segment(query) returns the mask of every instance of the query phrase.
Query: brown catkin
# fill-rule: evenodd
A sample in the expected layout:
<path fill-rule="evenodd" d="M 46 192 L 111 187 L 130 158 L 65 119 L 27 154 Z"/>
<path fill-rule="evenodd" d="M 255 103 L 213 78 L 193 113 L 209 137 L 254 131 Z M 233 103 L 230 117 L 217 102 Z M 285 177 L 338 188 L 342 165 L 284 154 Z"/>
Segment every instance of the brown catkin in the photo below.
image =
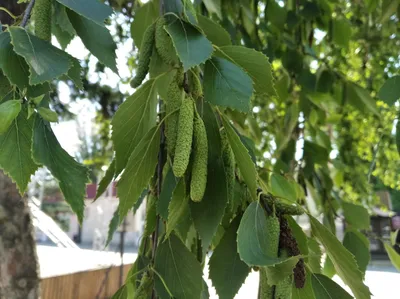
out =
<path fill-rule="evenodd" d="M 165 29 L 166 22 L 164 18 L 160 17 L 156 22 L 155 37 L 155 43 L 157 52 L 165 63 L 169 65 L 176 65 L 178 62 L 178 57 L 174 46 L 171 38 Z"/>
<path fill-rule="evenodd" d="M 150 61 L 155 41 L 155 23 L 152 23 L 146 30 L 143 37 L 140 49 L 138 65 L 135 78 L 131 81 L 131 86 L 135 88 L 141 85 L 147 74 L 149 70 Z"/>
<path fill-rule="evenodd" d="M 192 145 L 193 133 L 194 104 L 191 98 L 186 97 L 183 101 L 180 109 L 178 127 L 178 132 L 173 165 L 173 172 L 176 177 L 182 177 L 185 173 L 189 162 Z"/>
<path fill-rule="evenodd" d="M 296 240 L 293 235 L 288 223 L 285 217 L 281 215 L 280 220 L 280 232 L 279 247 L 285 249 L 289 256 L 296 256 L 301 254 Z M 302 258 L 296 265 L 293 271 L 294 275 L 294 280 L 296 288 L 303 288 L 305 284 L 306 275 L 304 261 Z"/>
<path fill-rule="evenodd" d="M 166 120 L 166 124 L 165 133 L 167 141 L 167 150 L 170 157 L 173 158 L 175 154 L 175 149 L 176 145 L 178 128 L 179 116 L 179 112 L 172 113 L 180 108 L 183 100 L 185 96 L 185 92 L 182 86 L 184 76 L 183 69 L 178 69 L 171 83 L 168 88 L 167 93 L 167 98 L 165 99 L 166 107 L 166 114 L 169 116 Z"/>
<path fill-rule="evenodd" d="M 194 130 L 193 134 L 194 138 L 193 155 L 194 155 L 193 162 L 191 178 L 191 182 L 190 189 L 191 199 L 196 202 L 200 202 L 204 195 L 206 187 L 207 181 L 208 150 L 208 142 L 206 130 L 204 123 L 200 116 L 196 113 L 194 121 Z"/>
<path fill-rule="evenodd" d="M 51 42 L 52 14 L 52 0 L 36 0 L 33 14 L 35 34 L 38 38 Z"/>

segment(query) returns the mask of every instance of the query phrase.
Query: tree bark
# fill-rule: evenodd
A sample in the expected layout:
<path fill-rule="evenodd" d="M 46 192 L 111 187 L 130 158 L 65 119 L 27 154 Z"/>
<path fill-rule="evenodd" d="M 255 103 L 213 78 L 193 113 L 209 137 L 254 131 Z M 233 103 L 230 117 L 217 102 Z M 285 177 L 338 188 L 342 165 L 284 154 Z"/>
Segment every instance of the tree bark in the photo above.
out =
<path fill-rule="evenodd" d="M 35 299 L 39 298 L 39 286 L 40 280 L 38 272 L 38 267 L 35 240 L 33 234 L 33 229 L 30 212 L 28 207 L 26 198 L 21 197 L 14 183 L 0 170 L 0 298 L 5 299 Z"/>

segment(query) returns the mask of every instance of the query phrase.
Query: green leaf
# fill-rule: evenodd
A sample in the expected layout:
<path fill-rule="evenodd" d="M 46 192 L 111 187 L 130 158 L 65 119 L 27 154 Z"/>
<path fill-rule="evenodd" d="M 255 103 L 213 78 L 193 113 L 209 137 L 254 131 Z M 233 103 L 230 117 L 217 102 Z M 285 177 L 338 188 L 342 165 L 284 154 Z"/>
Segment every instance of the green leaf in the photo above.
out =
<path fill-rule="evenodd" d="M 84 201 L 86 194 L 86 185 L 89 181 L 87 168 L 77 162 L 61 147 L 48 122 L 44 121 L 40 116 L 35 117 L 32 151 L 34 161 L 47 167 L 54 177 L 58 180 L 60 189 L 63 193 L 64 197 L 78 217 L 79 222 L 82 223 L 84 211 Z"/>
<path fill-rule="evenodd" d="M 390 260 L 397 270 L 400 271 L 400 254 L 389 244 L 385 242 L 383 242 L 385 249 L 387 252 L 390 259 Z"/>
<path fill-rule="evenodd" d="M 397 242 L 396 241 L 400 232 L 400 229 L 398 229 L 395 231 L 390 232 L 390 242 L 393 247 Z"/>
<path fill-rule="evenodd" d="M 300 252 L 303 256 L 307 256 L 309 251 L 308 248 L 308 242 L 307 237 L 303 230 L 298 223 L 294 220 L 292 216 L 286 216 L 288 223 L 299 248 Z"/>
<path fill-rule="evenodd" d="M 135 16 L 133 21 L 131 24 L 131 35 L 134 41 L 135 46 L 140 50 L 142 43 L 143 36 L 145 31 L 159 16 L 159 6 L 158 1 L 149 1 L 137 10 L 135 12 Z"/>
<path fill-rule="evenodd" d="M 159 127 L 154 127 L 147 133 L 139 143 L 131 155 L 127 163 L 125 170 L 120 179 L 117 186 L 117 192 L 120 199 L 119 213 L 121 218 L 125 217 L 128 212 L 133 206 L 139 198 L 145 188 L 154 174 L 159 150 L 160 136 L 160 132 Z"/>
<path fill-rule="evenodd" d="M 31 85 L 35 85 L 58 78 L 62 75 L 67 74 L 71 66 L 70 56 L 63 51 L 53 46 L 49 43 L 29 33 L 20 27 L 15 27 L 13 26 L 9 28 L 12 42 L 15 52 L 25 58 L 25 59 L 29 66 L 30 74 L 29 81 Z"/>
<path fill-rule="evenodd" d="M 359 229 L 366 229 L 366 230 L 370 229 L 370 218 L 367 209 L 360 205 L 347 202 L 343 201 L 342 204 L 344 216 L 347 223 L 351 225 L 352 228 Z"/>
<path fill-rule="evenodd" d="M 232 108 L 244 112 L 249 112 L 250 106 L 250 100 L 253 93 L 252 82 L 251 78 L 239 67 L 225 59 L 215 57 L 206 62 L 204 73 L 204 99 L 209 102 L 215 105 Z"/>
<path fill-rule="evenodd" d="M 34 174 L 38 167 L 33 160 L 31 154 L 33 118 L 27 120 L 27 109 L 23 108 L 16 119 L 13 122 L 6 133 L 0 136 L 0 166 L 16 183 L 21 194 L 25 192 L 31 176 Z"/>
<path fill-rule="evenodd" d="M 107 239 L 105 247 L 107 247 L 112 240 L 113 237 L 119 226 L 120 222 L 119 213 L 119 209 L 117 208 L 113 215 L 113 216 L 109 224 L 108 234 L 107 235 Z"/>
<path fill-rule="evenodd" d="M 21 105 L 21 101 L 19 100 L 10 100 L 0 105 L 0 135 L 1 135 L 8 131 L 9 127 L 20 112 L 22 107 Z"/>
<path fill-rule="evenodd" d="M 221 19 L 222 19 L 221 6 L 221 0 L 203 0 L 203 2 L 207 9 L 210 13 L 214 13 Z"/>
<path fill-rule="evenodd" d="M 133 207 L 133 213 L 135 214 L 143 202 L 146 197 L 150 194 L 148 189 L 144 189 L 142 193 L 137 201 Z"/>
<path fill-rule="evenodd" d="M 336 274 L 336 272 L 334 268 L 334 266 L 330 258 L 328 257 L 327 256 L 322 270 L 322 274 L 323 274 L 328 277 L 331 278 Z"/>
<path fill-rule="evenodd" d="M 200 299 L 208 299 L 210 298 L 209 289 L 208 291 L 208 286 L 204 279 L 203 280 L 203 286 L 202 293 Z"/>
<path fill-rule="evenodd" d="M 307 242 L 309 250 L 308 263 L 310 270 L 314 273 L 321 273 L 321 263 L 322 253 L 321 248 L 318 242 L 313 238 L 308 238 Z"/>
<path fill-rule="evenodd" d="M 307 93 L 307 98 L 315 105 L 323 110 L 328 113 L 331 113 L 337 109 L 338 105 L 334 98 L 331 94 L 327 93 L 317 92 L 309 92 L 311 93 Z"/>
<path fill-rule="evenodd" d="M 386 81 L 380 89 L 378 95 L 380 99 L 390 106 L 392 106 L 400 97 L 400 76 L 393 76 Z"/>
<path fill-rule="evenodd" d="M 297 198 L 297 194 L 295 184 L 294 182 L 291 182 L 284 177 L 278 174 L 274 173 L 271 176 L 271 193 L 275 196 L 292 201 L 292 202 L 296 202 Z"/>
<path fill-rule="evenodd" d="M 112 133 L 112 138 L 116 155 L 116 175 L 118 175 L 125 167 L 132 152 L 142 138 L 156 123 L 156 118 L 157 114 L 156 110 L 157 102 L 156 83 L 155 79 L 152 79 L 143 84 L 133 95 L 127 98 L 125 102 L 120 105 L 112 121 L 113 132 Z"/>
<path fill-rule="evenodd" d="M 396 128 L 396 134 L 395 138 L 396 142 L 396 147 L 399 154 L 400 154 L 400 121 L 398 120 L 397 119 Z"/>
<path fill-rule="evenodd" d="M 181 179 L 176 186 L 175 191 L 174 189 L 173 195 L 168 208 L 169 213 L 168 214 L 168 219 L 167 223 L 166 236 L 168 237 L 171 233 L 185 217 L 187 215 L 190 213 L 189 208 L 189 197 L 187 196 L 186 189 L 185 180 Z"/>
<path fill-rule="evenodd" d="M 77 14 L 70 10 L 67 10 L 68 17 L 72 24 L 77 34 L 81 39 L 86 48 L 106 66 L 110 68 L 113 71 L 118 74 L 118 70 L 116 64 L 116 55 L 115 51 L 117 47 L 108 29 L 100 25 Z"/>
<path fill-rule="evenodd" d="M 332 22 L 332 29 L 333 41 L 339 46 L 347 49 L 349 45 L 349 43 L 352 33 L 352 28 L 350 23 L 347 19 L 343 18 L 338 18 L 340 19 L 334 19 Z"/>
<path fill-rule="evenodd" d="M 240 139 L 240 138 L 233 129 L 225 115 L 222 115 L 222 120 L 226 133 L 237 163 L 244 180 L 250 191 L 253 200 L 257 200 L 257 172 L 254 164 L 251 158 L 247 149 L 243 144 Z"/>
<path fill-rule="evenodd" d="M 145 222 L 143 236 L 144 237 L 141 238 L 150 236 L 155 230 L 157 223 L 156 204 L 157 198 L 154 194 L 150 193 L 149 194 L 146 198 L 147 199 L 146 204 L 146 209 Z"/>
<path fill-rule="evenodd" d="M 213 252 L 209 262 L 209 276 L 218 294 L 219 298 L 226 299 L 234 298 L 237 293 L 244 282 L 250 271 L 250 268 L 241 260 L 237 250 L 237 245 L 236 241 L 237 237 L 237 231 L 241 218 L 237 217 L 230 225 L 218 245 Z"/>
<path fill-rule="evenodd" d="M 47 108 L 41 107 L 38 108 L 38 113 L 40 114 L 43 119 L 49 122 L 58 122 L 58 114 L 55 112 Z"/>
<path fill-rule="evenodd" d="M 380 19 L 379 22 L 382 23 L 386 22 L 392 15 L 396 13 L 397 8 L 399 4 L 399 1 L 397 0 L 383 0 L 382 3 L 382 11 L 381 9 L 382 14 Z"/>
<path fill-rule="evenodd" d="M 173 18 L 173 21 L 168 24 L 165 29 L 170 35 L 176 50 L 179 58 L 183 64 L 185 72 L 189 69 L 202 63 L 211 57 L 213 50 L 211 42 L 199 31 L 192 25 L 182 20 L 177 18 Z"/>
<path fill-rule="evenodd" d="M 5 76 L 1 70 L 0 71 L 0 103 L 8 96 L 12 96 L 11 91 L 12 93 L 12 88 L 10 83 L 6 76 Z M 0 37 L 1 39 L 1 35 L 0 33 Z M 1 60 L 0 58 L 0 62 L 1 64 Z M 0 50 L 1 52 L 1 48 Z"/>
<path fill-rule="evenodd" d="M 327 149 L 313 142 L 309 141 L 305 141 L 304 144 L 304 154 L 306 161 L 311 161 L 312 163 L 316 163 L 321 165 L 326 164 L 329 158 L 329 153 Z"/>
<path fill-rule="evenodd" d="M 277 94 L 274 85 L 274 79 L 272 73 L 272 68 L 267 56 L 260 52 L 253 49 L 248 48 L 241 46 L 225 46 L 220 48 L 217 52 L 218 56 L 226 59 L 239 66 L 250 76 L 254 83 L 254 88 L 258 94 L 266 94 L 270 96 L 277 96 Z"/>
<path fill-rule="evenodd" d="M 55 2 L 54 5 L 54 15 L 53 19 L 54 21 L 60 28 L 62 30 L 73 38 L 76 34 L 76 33 L 70 21 L 66 12 L 66 7 L 59 3 Z"/>
<path fill-rule="evenodd" d="M 163 181 L 163 183 L 160 196 L 158 201 L 157 202 L 157 212 L 164 220 L 168 220 L 168 209 L 172 196 L 173 193 L 177 184 L 178 180 L 174 175 L 172 169 L 173 168 L 170 168 L 167 173 Z"/>
<path fill-rule="evenodd" d="M 55 18 L 53 18 L 52 33 L 56 38 L 60 45 L 63 50 L 65 50 L 70 43 L 74 37 L 74 35 L 71 35 L 67 32 L 63 30 L 62 29 L 55 21 Z"/>
<path fill-rule="evenodd" d="M 238 231 L 237 241 L 238 245 L 238 251 L 241 259 L 250 266 L 271 266 L 283 262 L 284 260 L 280 258 L 272 257 L 267 255 L 270 240 L 268 239 L 266 215 L 261 205 L 257 202 L 253 202 L 247 208 L 242 218 Z"/>
<path fill-rule="evenodd" d="M 352 83 L 348 83 L 347 86 L 347 96 L 348 102 L 352 105 L 357 109 L 364 113 L 369 112 L 379 116 L 379 112 L 376 106 L 376 103 L 367 90 L 358 85 Z"/>
<path fill-rule="evenodd" d="M 112 8 L 104 4 L 97 0 L 87 0 L 83 1 L 69 0 L 58 0 L 56 1 L 65 6 L 79 14 L 84 17 L 104 27 L 104 22 L 113 12 Z"/>
<path fill-rule="evenodd" d="M 15 53 L 11 41 L 10 32 L 2 32 L 0 35 L 0 67 L 5 75 L 11 83 L 16 85 L 22 90 L 30 84 L 28 79 L 29 75 L 29 68 L 27 64 L 23 58 Z"/>
<path fill-rule="evenodd" d="M 118 289 L 118 291 L 110 298 L 113 299 L 128 299 L 127 289 L 126 285 L 123 285 L 122 287 Z"/>
<path fill-rule="evenodd" d="M 72 65 L 67 74 L 66 77 L 74 83 L 76 87 L 82 90 L 84 89 L 83 85 L 81 73 L 82 69 L 79 61 L 76 59 L 72 57 L 70 57 L 71 62 L 72 60 Z"/>
<path fill-rule="evenodd" d="M 114 177 L 115 173 L 115 159 L 113 159 L 104 176 L 101 180 L 98 187 L 94 201 L 96 201 L 106 190 Z"/>
<path fill-rule="evenodd" d="M 223 165 L 223 161 L 221 156 L 222 148 L 218 123 L 217 123 L 214 112 L 209 104 L 205 104 L 204 107 L 203 120 L 206 127 L 208 143 L 208 170 L 207 181 L 213 183 L 207 183 L 205 194 L 202 201 L 198 203 L 191 202 L 190 206 L 191 210 L 191 214 L 194 221 L 195 227 L 199 234 L 202 241 L 203 251 L 207 250 L 220 224 L 226 208 L 228 199 L 228 194 L 226 176 Z"/>
<path fill-rule="evenodd" d="M 304 287 L 300 289 L 296 288 L 295 285 L 293 285 L 292 290 L 292 298 L 290 299 L 318 299 L 320 298 L 316 298 L 314 294 L 311 282 L 311 275 L 309 270 L 307 268 L 306 270 L 306 278 Z"/>
<path fill-rule="evenodd" d="M 161 244 L 158 247 L 155 260 L 155 269 L 161 276 L 165 282 L 167 287 L 175 298 L 186 298 L 184 299 L 200 298 L 203 286 L 202 281 L 202 269 L 195 257 L 176 236 L 173 234 Z M 170 298 L 170 296 L 166 296 L 163 284 L 157 274 L 155 277 L 155 287 L 159 296 L 163 299 L 166 298 Z"/>
<path fill-rule="evenodd" d="M 311 276 L 312 281 L 312 285 L 315 296 L 319 299 L 352 299 L 353 297 L 349 294 L 340 286 L 335 282 L 329 278 L 321 274 L 314 274 L 314 272 Z"/>
<path fill-rule="evenodd" d="M 369 249 L 369 241 L 364 235 L 359 232 L 354 230 L 355 231 L 347 231 L 345 235 L 343 240 L 343 244 L 354 256 L 357 262 L 357 263 L 360 270 L 364 275 L 371 257 Z"/>
<path fill-rule="evenodd" d="M 294 268 L 298 262 L 300 257 L 294 256 L 292 257 L 291 257 L 287 260 L 281 263 L 271 266 L 265 267 L 265 271 L 268 279 L 268 284 L 272 285 L 276 285 L 283 280 L 288 276 L 292 274 Z"/>
<path fill-rule="evenodd" d="M 370 292 L 367 286 L 362 282 L 362 274 L 359 270 L 356 261 L 354 257 L 327 228 L 316 219 L 309 214 L 312 231 L 316 238 L 321 242 L 333 264 L 338 275 L 340 276 L 344 283 L 348 285 L 357 299 L 371 298 Z"/>
<path fill-rule="evenodd" d="M 215 45 L 220 47 L 222 46 L 231 45 L 231 38 L 228 32 L 220 25 L 209 18 L 202 15 L 198 15 L 198 22 L 199 26 L 205 34 L 208 40 L 209 40 Z"/>

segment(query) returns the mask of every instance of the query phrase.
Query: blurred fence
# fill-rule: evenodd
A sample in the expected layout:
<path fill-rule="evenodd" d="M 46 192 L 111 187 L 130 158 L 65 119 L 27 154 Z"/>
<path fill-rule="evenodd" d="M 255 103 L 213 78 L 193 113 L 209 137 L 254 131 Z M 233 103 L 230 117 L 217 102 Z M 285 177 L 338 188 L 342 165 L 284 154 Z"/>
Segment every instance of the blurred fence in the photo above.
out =
<path fill-rule="evenodd" d="M 105 299 L 111 298 L 114 293 L 119 289 L 119 283 L 120 267 L 118 266 L 108 268 L 81 272 L 42 279 L 41 286 L 42 292 L 41 290 L 42 299 Z M 132 265 L 124 265 L 124 280 L 128 272 Z"/>

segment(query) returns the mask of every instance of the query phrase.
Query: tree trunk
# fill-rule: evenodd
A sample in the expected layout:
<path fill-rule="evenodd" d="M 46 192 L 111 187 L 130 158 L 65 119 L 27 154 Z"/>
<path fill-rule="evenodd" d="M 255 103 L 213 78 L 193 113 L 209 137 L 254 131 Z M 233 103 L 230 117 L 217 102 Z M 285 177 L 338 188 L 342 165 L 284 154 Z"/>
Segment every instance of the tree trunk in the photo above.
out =
<path fill-rule="evenodd" d="M 39 298 L 39 282 L 38 267 L 36 251 L 36 246 L 33 234 L 33 227 L 31 221 L 31 217 L 26 199 L 21 197 L 14 183 L 0 170 L 0 298 L 9 299 L 35 299 Z"/>

